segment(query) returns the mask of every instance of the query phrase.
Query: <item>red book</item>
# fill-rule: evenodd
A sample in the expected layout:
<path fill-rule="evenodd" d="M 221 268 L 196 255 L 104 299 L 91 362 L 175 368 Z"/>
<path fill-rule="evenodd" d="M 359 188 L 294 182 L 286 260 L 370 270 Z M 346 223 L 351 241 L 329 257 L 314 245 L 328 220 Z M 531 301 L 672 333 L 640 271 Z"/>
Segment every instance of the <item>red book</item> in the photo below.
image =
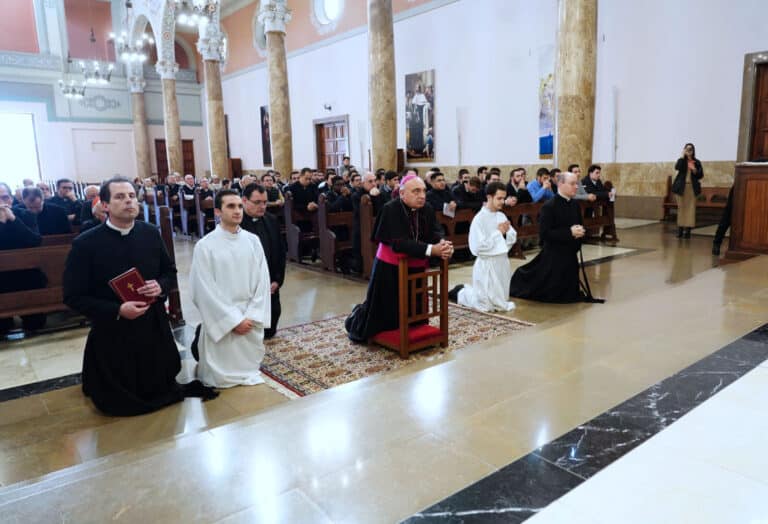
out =
<path fill-rule="evenodd" d="M 145 281 L 137 269 L 133 267 L 109 281 L 109 284 L 113 290 L 123 302 L 134 301 L 144 302 L 149 304 L 155 301 L 155 297 L 147 297 L 136 291 L 141 287 L 145 285 Z"/>

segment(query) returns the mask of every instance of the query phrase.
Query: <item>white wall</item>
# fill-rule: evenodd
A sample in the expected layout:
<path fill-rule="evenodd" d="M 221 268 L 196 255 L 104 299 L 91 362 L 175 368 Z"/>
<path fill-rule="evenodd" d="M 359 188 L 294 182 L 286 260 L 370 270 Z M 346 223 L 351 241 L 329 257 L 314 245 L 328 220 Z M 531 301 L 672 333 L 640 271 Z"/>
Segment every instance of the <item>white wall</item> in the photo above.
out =
<path fill-rule="evenodd" d="M 601 162 L 649 162 L 675 159 L 686 141 L 694 142 L 701 157 L 708 160 L 734 160 L 736 153 L 743 59 L 745 53 L 768 49 L 764 20 L 768 19 L 768 3 L 763 0 L 648 0 L 644 2 L 601 0 L 598 4 L 598 55 L 594 160 Z M 436 69 L 436 165 L 520 164 L 538 163 L 538 87 L 541 55 L 554 57 L 558 0 L 461 0 L 395 23 L 398 147 L 404 147 L 404 75 L 428 69 Z M 294 166 L 316 165 L 312 119 L 349 113 L 352 164 L 362 166 L 360 141 L 368 150 L 367 37 L 364 33 L 288 58 L 293 134 Z M 224 108 L 229 117 L 231 154 L 243 159 L 244 169 L 262 168 L 258 106 L 268 104 L 266 68 L 262 67 L 251 72 L 224 77 Z M 457 125 L 461 125 L 463 147 L 458 151 Z M 334 107 L 330 113 L 322 109 L 326 103 Z M 462 116 L 457 124 L 457 108 Z"/>
<path fill-rule="evenodd" d="M 697 147 L 697 155 L 706 160 L 732 160 L 736 158 L 744 54 L 768 49 L 765 21 L 768 17 L 768 3 L 763 0 L 646 0 L 641 2 L 599 1 L 598 34 L 598 70 L 594 156 L 597 161 L 612 161 L 611 123 L 613 118 L 610 93 L 615 86 L 617 94 L 617 162 L 645 162 L 675 159 L 680 153 L 685 142 L 693 142 Z"/>
<path fill-rule="evenodd" d="M 132 125 L 49 121 L 45 104 L 33 102 L 16 102 L 0 101 L 0 112 L 29 113 L 33 115 L 41 177 L 45 179 L 72 178 L 76 180 L 97 181 L 117 173 L 134 178 L 137 173 Z M 199 126 L 181 127 L 182 138 L 194 140 L 196 171 L 201 177 L 209 167 L 207 143 L 204 127 Z M 153 125 L 149 127 L 152 168 L 156 170 L 156 161 L 154 151 L 154 139 L 164 137 L 164 131 L 162 126 Z"/>

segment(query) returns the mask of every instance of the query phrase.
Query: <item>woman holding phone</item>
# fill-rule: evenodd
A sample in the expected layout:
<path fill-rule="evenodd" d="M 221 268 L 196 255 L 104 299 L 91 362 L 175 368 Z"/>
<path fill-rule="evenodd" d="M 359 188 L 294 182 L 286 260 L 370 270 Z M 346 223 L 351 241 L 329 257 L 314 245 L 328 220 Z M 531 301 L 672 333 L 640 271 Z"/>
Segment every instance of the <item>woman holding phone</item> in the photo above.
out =
<path fill-rule="evenodd" d="M 701 192 L 701 185 L 700 181 L 703 177 L 703 168 L 695 153 L 695 146 L 691 143 L 687 143 L 684 148 L 682 157 L 677 160 L 675 167 L 677 173 L 672 185 L 672 191 L 675 195 L 678 206 L 677 219 L 678 230 L 677 238 L 691 238 L 691 229 L 695 227 L 696 213 L 696 198 Z"/>

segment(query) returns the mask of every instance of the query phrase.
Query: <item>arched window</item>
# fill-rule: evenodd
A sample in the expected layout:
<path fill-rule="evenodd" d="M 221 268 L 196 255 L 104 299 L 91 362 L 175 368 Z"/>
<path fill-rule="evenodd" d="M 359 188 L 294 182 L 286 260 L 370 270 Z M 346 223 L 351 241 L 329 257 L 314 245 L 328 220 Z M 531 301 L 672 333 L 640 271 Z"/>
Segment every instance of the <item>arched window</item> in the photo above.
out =
<path fill-rule="evenodd" d="M 338 22 L 341 18 L 344 10 L 344 0 L 312 0 L 313 9 L 312 10 L 312 22 L 320 34 L 323 34 L 335 30 Z"/>

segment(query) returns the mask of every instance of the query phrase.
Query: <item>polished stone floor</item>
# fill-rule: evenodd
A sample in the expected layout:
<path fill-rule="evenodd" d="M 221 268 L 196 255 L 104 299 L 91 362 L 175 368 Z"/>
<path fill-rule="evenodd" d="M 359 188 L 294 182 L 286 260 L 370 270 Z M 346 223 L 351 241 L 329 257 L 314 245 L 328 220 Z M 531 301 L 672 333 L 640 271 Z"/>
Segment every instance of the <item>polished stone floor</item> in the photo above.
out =
<path fill-rule="evenodd" d="M 456 353 L 446 360 L 409 367 L 388 375 L 362 380 L 291 402 L 266 386 L 232 389 L 205 405 L 192 400 L 145 417 L 118 419 L 97 415 L 74 387 L 0 403 L 0 495 L 0 514 L 22 521 L 104 522 L 110 520 L 180 522 L 392 522 L 407 518 L 505 466 L 748 333 L 768 320 L 768 285 L 765 280 L 765 258 L 719 268 L 709 252 L 711 240 L 703 236 L 680 242 L 660 224 L 621 230 L 619 247 L 634 249 L 587 268 L 595 294 L 609 299 L 606 305 L 542 305 L 519 300 L 513 316 L 536 323 L 536 327 Z M 364 284 L 294 267 L 283 294 L 284 325 L 310 321 L 345 312 L 364 295 Z M 0 359 L 14 365 L 43 341 L 29 340 L 0 347 Z M 471 270 L 466 266 L 452 271 L 451 284 L 467 281 Z M 180 268 L 188 254 L 181 245 L 178 251 Z M 185 317 L 195 323 L 194 312 L 185 306 Z"/>

